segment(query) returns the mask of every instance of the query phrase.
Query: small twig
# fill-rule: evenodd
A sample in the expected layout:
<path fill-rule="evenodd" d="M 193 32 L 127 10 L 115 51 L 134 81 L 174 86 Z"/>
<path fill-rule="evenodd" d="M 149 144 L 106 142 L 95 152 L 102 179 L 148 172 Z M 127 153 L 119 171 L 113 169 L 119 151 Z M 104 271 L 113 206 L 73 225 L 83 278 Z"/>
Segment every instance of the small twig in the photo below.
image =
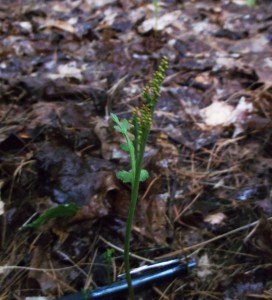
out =
<path fill-rule="evenodd" d="M 259 227 L 261 223 L 260 221 L 259 221 L 250 232 L 243 240 L 244 243 L 246 243 L 253 235 Z"/>
<path fill-rule="evenodd" d="M 101 236 L 99 236 L 99 240 L 100 239 L 106 244 L 116 250 L 122 253 L 124 253 L 124 250 L 121 248 L 115 245 L 110 242 L 109 242 Z M 130 256 L 135 258 L 139 260 L 145 261 L 151 263 L 152 263 L 155 261 L 150 259 L 131 253 L 130 251 Z"/>
<path fill-rule="evenodd" d="M 20 266 L 10 265 L 6 265 L 4 266 L 0 266 L 0 274 L 4 272 L 6 270 L 23 270 L 32 271 L 49 272 L 53 270 L 50 268 L 38 268 L 30 267 Z M 61 271 L 70 269 L 75 268 L 76 268 L 75 264 L 74 266 L 71 266 L 59 268 L 54 268 L 54 271 Z"/>
<path fill-rule="evenodd" d="M 121 78 L 107 91 L 108 97 L 108 98 L 105 109 L 105 115 L 107 119 L 109 119 L 110 114 L 112 111 L 112 103 L 113 99 L 117 92 L 119 88 L 123 85 L 124 85 L 126 78 L 127 80 L 128 75 L 125 75 L 125 76 Z"/>
<path fill-rule="evenodd" d="M 159 300 L 169 300 L 169 298 L 166 294 L 165 296 L 165 292 L 162 292 L 158 287 L 154 286 L 153 289 L 160 297 Z"/>
<path fill-rule="evenodd" d="M 144 194 L 141 198 L 141 200 L 145 199 L 150 190 L 155 183 L 161 176 L 160 175 L 156 177 L 150 182 L 150 183 Z"/>
<path fill-rule="evenodd" d="M 199 192 L 191 202 L 181 211 L 175 219 L 174 222 L 175 222 L 189 209 L 197 200 L 200 196 L 201 196 L 202 192 Z"/>
<path fill-rule="evenodd" d="M 89 270 L 87 276 L 87 278 L 84 285 L 84 289 L 86 289 L 91 286 L 91 284 L 93 281 L 91 274 L 90 276 L 92 268 L 94 264 L 94 262 L 96 258 L 97 254 L 97 250 L 96 250 L 92 258 Z"/>
<path fill-rule="evenodd" d="M 166 296 L 166 294 L 170 289 L 172 287 L 176 280 L 173 280 L 166 288 L 160 295 L 161 295 L 160 299 L 158 300 L 163 300 L 164 298 L 168 299 L 170 298 Z"/>
<path fill-rule="evenodd" d="M 257 225 L 260 221 L 258 220 L 256 221 L 251 223 L 240 227 L 225 233 L 221 235 L 215 237 L 206 241 L 193 245 L 192 246 L 183 248 L 183 249 L 172 252 L 158 257 L 155 259 L 163 259 L 179 255 L 194 249 L 200 248 L 220 239 L 224 238 L 233 234 L 247 229 Z M 266 220 L 268 221 L 272 221 L 272 217 L 271 217 Z"/>

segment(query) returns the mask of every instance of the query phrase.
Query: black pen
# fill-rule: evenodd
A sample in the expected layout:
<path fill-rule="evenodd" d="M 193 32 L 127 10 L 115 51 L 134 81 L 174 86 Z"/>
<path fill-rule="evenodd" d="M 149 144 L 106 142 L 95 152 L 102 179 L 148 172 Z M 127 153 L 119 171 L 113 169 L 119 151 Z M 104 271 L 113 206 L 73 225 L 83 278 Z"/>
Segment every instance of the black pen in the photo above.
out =
<path fill-rule="evenodd" d="M 192 260 L 186 263 L 181 261 L 180 259 L 176 259 L 168 261 L 160 261 L 159 263 L 150 265 L 151 268 L 146 267 L 146 268 L 141 267 L 136 269 L 139 273 L 145 273 L 142 275 L 134 274 L 136 270 L 132 270 L 132 284 L 135 291 L 140 291 L 150 287 L 154 284 L 162 283 L 167 280 L 171 280 L 175 278 L 180 275 L 183 275 L 187 273 L 188 269 L 194 268 L 197 264 L 195 260 Z M 68 295 L 61 297 L 56 300 L 76 300 L 109 299 L 113 299 L 120 296 L 124 297 L 128 295 L 128 287 L 126 279 L 122 279 L 115 282 L 107 286 L 97 288 L 91 291 L 86 290 L 76 293 Z"/>

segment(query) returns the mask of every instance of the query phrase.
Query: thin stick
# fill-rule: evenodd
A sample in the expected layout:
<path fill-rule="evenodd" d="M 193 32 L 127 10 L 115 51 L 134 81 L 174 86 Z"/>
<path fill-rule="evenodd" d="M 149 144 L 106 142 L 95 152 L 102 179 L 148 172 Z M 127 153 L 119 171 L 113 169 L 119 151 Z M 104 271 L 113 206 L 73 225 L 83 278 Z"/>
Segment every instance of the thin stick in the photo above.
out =
<path fill-rule="evenodd" d="M 200 243 L 192 246 L 183 248 L 183 249 L 172 252 L 158 257 L 155 259 L 162 259 L 171 257 L 176 256 L 188 251 L 205 246 L 208 244 L 226 237 L 238 232 L 242 231 L 255 226 L 261 222 L 258 220 L 256 221 L 251 223 L 240 227 L 223 234 L 215 237 L 206 241 Z M 271 217 L 266 220 L 268 221 L 272 221 L 272 217 Z"/>
<path fill-rule="evenodd" d="M 109 242 L 101 236 L 99 236 L 99 240 L 100 239 L 106 244 L 116 250 L 122 253 L 124 253 L 124 250 L 121 248 L 115 245 L 110 242 Z M 130 251 L 130 256 L 135 258 L 139 260 L 145 261 L 150 263 L 154 263 L 154 260 L 149 259 L 132 253 Z"/>

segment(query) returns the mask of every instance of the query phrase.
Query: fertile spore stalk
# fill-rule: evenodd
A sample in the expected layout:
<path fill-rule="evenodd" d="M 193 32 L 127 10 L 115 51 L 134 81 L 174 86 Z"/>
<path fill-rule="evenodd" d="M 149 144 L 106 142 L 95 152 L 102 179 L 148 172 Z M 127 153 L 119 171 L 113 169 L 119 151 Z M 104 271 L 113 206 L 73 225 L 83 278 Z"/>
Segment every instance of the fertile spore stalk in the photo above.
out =
<path fill-rule="evenodd" d="M 157 71 L 154 73 L 153 78 L 143 90 L 142 96 L 144 100 L 143 106 L 135 108 L 129 121 L 126 119 L 120 120 L 115 114 L 111 114 L 111 119 L 117 124 L 113 127 L 124 136 L 126 142 L 121 144 L 120 147 L 129 154 L 131 165 L 131 171 L 124 171 L 124 170 L 117 172 L 117 178 L 121 180 L 125 183 L 131 183 L 131 198 L 126 226 L 125 242 L 124 249 L 124 258 L 125 272 L 128 285 L 130 299 L 134 300 L 134 292 L 131 279 L 130 270 L 129 252 L 130 248 L 130 241 L 131 233 L 139 191 L 139 183 L 145 181 L 149 175 L 147 170 L 142 169 L 142 166 L 145 149 L 150 131 L 156 104 L 160 95 L 160 88 L 165 77 L 165 73 L 168 67 L 168 59 L 163 56 Z M 131 133 L 134 138 L 131 138 Z"/>

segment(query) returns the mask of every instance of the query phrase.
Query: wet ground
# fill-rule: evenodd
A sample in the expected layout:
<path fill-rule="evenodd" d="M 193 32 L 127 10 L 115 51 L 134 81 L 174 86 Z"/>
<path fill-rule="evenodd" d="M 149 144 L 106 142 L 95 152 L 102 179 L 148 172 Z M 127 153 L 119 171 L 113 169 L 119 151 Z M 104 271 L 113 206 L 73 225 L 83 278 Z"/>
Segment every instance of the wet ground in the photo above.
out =
<path fill-rule="evenodd" d="M 158 13 L 152 1 L 79 0 L 75 1 L 1 1 L 0 7 L 0 205 L 0 299 L 35 299 L 39 296 L 50 299 L 91 287 L 103 286 L 115 280 L 117 275 L 123 272 L 122 252 L 126 219 L 130 196 L 130 186 L 116 179 L 115 172 L 129 166 L 129 158 L 119 149 L 120 137 L 114 130 L 109 115 L 112 111 L 121 118 L 130 116 L 132 109 L 141 103 L 141 93 L 164 55 L 169 58 L 169 67 L 158 103 L 143 166 L 149 170 L 150 178 L 141 187 L 130 249 L 137 257 L 132 258 L 132 266 L 137 267 L 149 260 L 182 256 L 197 259 L 199 266 L 185 275 L 172 281 L 155 285 L 137 295 L 137 299 L 272 299 L 272 200 L 271 196 L 272 150 L 272 1 L 257 1 L 257 5 L 249 7 L 244 0 L 222 1 L 159 1 Z M 54 218 L 36 228 L 21 229 L 25 223 L 34 220 L 48 209 L 73 202 L 79 208 L 75 216 Z"/>

